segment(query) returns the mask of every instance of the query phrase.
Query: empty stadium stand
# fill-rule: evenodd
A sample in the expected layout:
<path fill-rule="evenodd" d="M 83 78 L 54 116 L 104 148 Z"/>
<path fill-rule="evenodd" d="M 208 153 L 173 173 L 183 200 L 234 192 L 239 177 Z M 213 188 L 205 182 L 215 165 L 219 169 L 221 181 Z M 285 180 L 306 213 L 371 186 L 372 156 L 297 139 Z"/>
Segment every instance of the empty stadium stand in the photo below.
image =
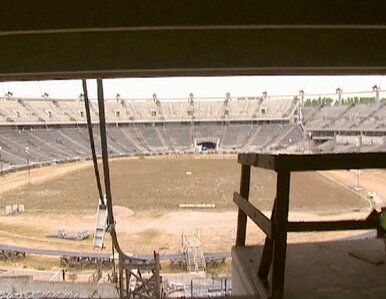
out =
<path fill-rule="evenodd" d="M 301 126 L 304 130 L 304 134 L 316 143 L 316 152 L 355 152 L 384 151 L 386 146 L 386 102 L 379 102 L 381 103 L 340 105 L 309 107 L 305 107 L 301 109 Z"/>
<path fill-rule="evenodd" d="M 265 97 L 210 98 L 172 99 L 145 99 L 131 100 L 118 98 L 105 100 L 109 155 L 113 156 L 148 155 L 210 152 L 231 153 L 254 151 L 263 152 L 282 151 L 286 152 L 307 151 L 326 152 L 381 151 L 386 150 L 385 140 L 386 130 L 386 103 L 314 106 L 302 107 L 298 97 Z M 44 98 L 36 99 L 6 97 L 0 99 L 0 171 L 5 172 L 21 168 L 88 159 L 91 158 L 84 106 L 84 101 L 82 97 L 73 100 Z M 101 155 L 98 119 L 98 105 L 92 101 L 90 106 L 95 138 L 97 155 Z"/>

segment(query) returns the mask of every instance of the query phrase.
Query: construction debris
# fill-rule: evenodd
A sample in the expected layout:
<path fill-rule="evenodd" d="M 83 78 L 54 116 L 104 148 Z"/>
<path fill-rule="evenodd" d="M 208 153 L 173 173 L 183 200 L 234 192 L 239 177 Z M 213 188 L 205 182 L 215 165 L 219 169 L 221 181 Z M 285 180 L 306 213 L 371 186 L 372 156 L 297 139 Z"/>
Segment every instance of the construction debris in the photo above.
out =
<path fill-rule="evenodd" d="M 186 204 L 179 204 L 179 208 L 201 208 L 199 209 L 208 208 L 214 208 L 217 206 L 214 204 L 207 204 L 203 203 L 197 204 L 188 204 L 184 203 Z"/>
<path fill-rule="evenodd" d="M 109 269 L 113 267 L 113 265 L 114 261 L 112 257 L 99 257 L 77 256 L 70 256 L 64 255 L 60 257 L 60 266 L 66 268 L 89 269 L 99 269 L 97 268 L 105 269 Z"/>
<path fill-rule="evenodd" d="M 45 237 L 50 238 L 54 238 L 70 240 L 81 241 L 87 239 L 90 235 L 89 231 L 85 230 L 78 232 L 74 234 L 68 234 L 64 229 L 60 229 L 57 233 L 51 234 L 49 234 Z"/>
<path fill-rule="evenodd" d="M 24 213 L 25 209 L 24 204 L 13 204 L 11 205 L 6 205 L 5 210 L 6 215 L 11 215 L 20 213 Z"/>
<path fill-rule="evenodd" d="M 0 249 L 0 260 L 5 261 L 15 261 L 20 259 L 25 258 L 25 252 L 23 252 L 11 250 L 2 249 L 1 251 Z"/>

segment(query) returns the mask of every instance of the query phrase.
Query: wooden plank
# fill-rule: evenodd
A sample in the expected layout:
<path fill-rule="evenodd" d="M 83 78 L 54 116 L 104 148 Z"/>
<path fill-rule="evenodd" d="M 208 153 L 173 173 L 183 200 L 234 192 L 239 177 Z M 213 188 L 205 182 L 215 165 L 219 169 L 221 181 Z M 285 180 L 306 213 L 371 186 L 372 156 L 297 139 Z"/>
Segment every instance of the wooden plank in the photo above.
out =
<path fill-rule="evenodd" d="M 126 269 L 132 270 L 133 269 L 149 271 L 155 268 L 155 263 L 147 264 L 133 264 L 129 262 L 125 262 L 123 265 L 123 268 Z"/>
<path fill-rule="evenodd" d="M 125 285 L 126 291 L 125 289 L 125 294 L 128 298 L 129 295 L 130 285 L 130 273 L 129 275 L 130 271 L 127 269 L 125 269 Z"/>
<path fill-rule="evenodd" d="M 296 155 L 281 155 L 276 156 L 275 170 L 278 171 L 282 170 L 287 171 L 301 171 L 324 170 L 347 169 L 379 169 L 386 168 L 386 152 L 372 152 L 370 153 L 351 153 L 329 154 Z"/>
<path fill-rule="evenodd" d="M 259 167 L 271 170 L 275 170 L 275 161 L 276 157 L 275 155 L 263 154 L 249 153 L 247 154 L 239 154 L 238 157 L 238 161 L 240 164 L 252 166 Z"/>
<path fill-rule="evenodd" d="M 257 209 L 249 202 L 237 192 L 235 192 L 234 195 L 233 200 L 238 206 L 263 232 L 269 237 L 271 237 L 271 222 L 261 211 Z"/>
<path fill-rule="evenodd" d="M 254 166 L 255 166 L 256 162 L 257 154 L 252 153 L 248 153 L 246 154 L 238 154 L 238 163 L 245 165 Z"/>
<path fill-rule="evenodd" d="M 369 153 L 355 153 L 309 154 L 305 155 L 289 154 L 281 154 L 275 155 L 251 153 L 245 154 L 239 154 L 238 162 L 242 164 L 278 171 L 302 171 L 323 170 L 346 169 L 366 169 L 377 168 L 379 169 L 386 168 L 386 152 L 371 152 Z"/>
<path fill-rule="evenodd" d="M 323 231 L 346 230 L 357 230 L 376 229 L 380 226 L 376 221 L 358 220 L 340 220 L 338 221 L 320 221 L 298 222 L 288 222 L 287 227 L 287 232 L 297 232 L 318 231 Z"/>
<path fill-rule="evenodd" d="M 120 255 L 119 260 L 119 266 L 118 264 L 119 270 L 119 293 L 120 299 L 123 299 L 124 297 L 124 290 L 123 273 L 123 260 Z"/>
<path fill-rule="evenodd" d="M 246 233 L 247 217 L 247 216 L 239 207 L 238 212 L 237 229 L 236 242 L 236 246 L 245 246 Z M 250 177 L 250 174 L 251 166 L 247 165 L 242 165 L 241 168 L 240 190 L 240 194 L 247 200 L 249 199 Z"/>
<path fill-rule="evenodd" d="M 269 271 L 272 263 L 273 251 L 273 242 L 272 238 L 270 238 L 266 237 L 264 246 L 260 262 L 258 274 L 261 279 L 266 282 L 268 277 Z M 276 197 L 275 200 L 272 211 L 271 218 L 271 222 L 274 218 L 275 220 L 276 210 Z M 272 235 L 275 236 L 274 232 Z"/>
<path fill-rule="evenodd" d="M 268 299 L 270 298 L 269 291 L 264 284 L 264 283 L 256 273 L 252 270 L 251 273 L 252 282 L 259 295 L 259 299 Z"/>
<path fill-rule="evenodd" d="M 276 207 L 275 219 L 273 219 L 275 228 L 275 234 L 273 237 L 273 253 L 272 276 L 272 287 L 271 291 L 272 295 L 272 299 L 282 299 L 284 294 L 285 268 L 286 257 L 287 241 L 287 234 L 286 227 L 288 219 L 289 200 L 290 182 L 290 172 L 280 171 L 277 176 Z"/>
<path fill-rule="evenodd" d="M 155 271 L 154 275 L 155 281 L 155 299 L 159 299 L 161 298 L 160 281 L 160 270 L 159 257 L 159 253 L 154 251 L 155 265 Z"/>

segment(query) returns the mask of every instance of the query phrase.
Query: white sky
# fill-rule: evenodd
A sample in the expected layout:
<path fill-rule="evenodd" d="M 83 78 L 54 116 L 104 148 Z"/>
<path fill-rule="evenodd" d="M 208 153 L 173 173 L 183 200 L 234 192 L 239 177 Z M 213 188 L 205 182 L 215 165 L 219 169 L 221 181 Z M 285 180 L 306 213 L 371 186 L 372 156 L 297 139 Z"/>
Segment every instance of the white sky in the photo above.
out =
<path fill-rule="evenodd" d="M 313 94 L 334 93 L 337 87 L 342 88 L 344 92 L 371 91 L 375 83 L 382 88 L 386 84 L 383 80 L 383 76 L 239 76 L 237 77 L 187 77 L 108 79 L 104 80 L 104 88 L 105 98 L 114 98 L 118 92 L 122 98 L 151 98 L 153 93 L 157 94 L 158 98 L 187 98 L 190 92 L 193 92 L 195 97 L 224 97 L 226 92 L 230 92 L 231 96 L 256 96 L 261 95 L 263 91 L 267 91 L 269 95 L 297 95 L 299 90 L 304 90 L 306 95 Z M 81 80 L 58 80 L 52 81 L 6 82 L 0 83 L 0 92 L 2 97 L 8 91 L 12 91 L 15 97 L 30 97 L 39 98 L 45 91 L 53 98 L 77 98 L 82 91 Z M 96 98 L 96 85 L 95 80 L 88 80 L 89 97 Z"/>

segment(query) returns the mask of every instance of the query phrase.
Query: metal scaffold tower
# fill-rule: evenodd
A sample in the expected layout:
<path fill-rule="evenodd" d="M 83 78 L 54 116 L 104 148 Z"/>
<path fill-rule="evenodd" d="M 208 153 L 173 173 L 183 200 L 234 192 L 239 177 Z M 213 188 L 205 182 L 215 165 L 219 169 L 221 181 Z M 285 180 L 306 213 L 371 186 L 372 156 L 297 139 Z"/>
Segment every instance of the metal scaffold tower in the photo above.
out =
<path fill-rule="evenodd" d="M 203 251 L 203 247 L 199 230 L 197 230 L 193 236 L 187 236 L 183 231 L 181 239 L 181 251 L 185 256 L 187 271 L 190 273 L 205 272 L 206 268 L 206 264 L 205 257 Z"/>

